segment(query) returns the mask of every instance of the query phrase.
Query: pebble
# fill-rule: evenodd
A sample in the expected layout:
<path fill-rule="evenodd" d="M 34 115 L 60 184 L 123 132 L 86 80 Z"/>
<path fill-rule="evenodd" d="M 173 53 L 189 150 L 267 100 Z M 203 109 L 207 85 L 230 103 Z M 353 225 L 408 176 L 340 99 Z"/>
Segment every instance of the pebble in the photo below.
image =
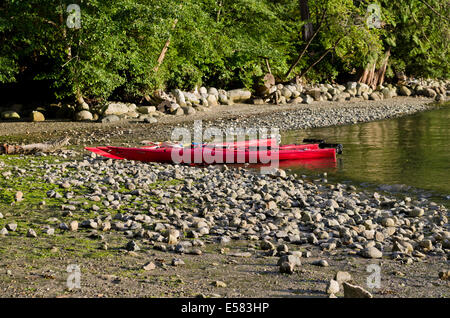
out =
<path fill-rule="evenodd" d="M 446 281 L 450 280 L 450 270 L 443 270 L 445 271 L 440 271 L 438 277 L 442 280 L 448 280 Z"/>
<path fill-rule="evenodd" d="M 227 284 L 225 282 L 221 281 L 215 281 L 210 284 L 212 285 L 219 288 L 226 288 L 227 286 Z"/>
<path fill-rule="evenodd" d="M 322 267 L 328 267 L 329 265 L 327 261 L 325 260 L 317 260 L 319 261 L 315 261 L 311 264 L 314 265 Z"/>
<path fill-rule="evenodd" d="M 15 198 L 16 202 L 19 202 L 23 200 L 23 192 L 19 191 L 18 190 L 15 194 Z"/>
<path fill-rule="evenodd" d="M 37 233 L 32 229 L 28 229 L 27 233 L 27 237 L 37 238 L 35 237 L 37 237 Z"/>
<path fill-rule="evenodd" d="M 143 269 L 147 271 L 153 270 L 157 267 L 156 266 L 153 262 L 150 262 L 146 263 L 144 266 L 143 264 Z"/>
<path fill-rule="evenodd" d="M 71 221 L 68 226 L 67 225 L 68 230 L 73 231 L 77 231 L 78 229 L 78 222 L 74 220 L 75 221 Z"/>
<path fill-rule="evenodd" d="M 17 229 L 17 224 L 15 223 L 8 223 L 10 224 L 6 224 L 6 229 L 9 231 L 15 232 Z"/>
<path fill-rule="evenodd" d="M 330 280 L 326 288 L 326 293 L 329 294 L 336 294 L 340 291 L 339 282 L 335 280 Z"/>
<path fill-rule="evenodd" d="M 425 212 L 424 213 L 424 209 L 417 207 L 415 207 L 410 211 L 409 216 L 414 217 L 419 217 L 423 216 Z"/>
<path fill-rule="evenodd" d="M 275 250 L 275 245 L 269 241 L 265 240 L 260 243 L 260 248 L 263 250 Z"/>
<path fill-rule="evenodd" d="M 281 257 L 280 257 L 277 263 L 278 266 L 280 266 L 285 262 L 286 262 L 293 265 L 294 266 L 302 266 L 301 261 L 299 257 L 294 255 L 285 255 Z"/>
<path fill-rule="evenodd" d="M 248 258 L 252 256 L 252 253 L 248 252 L 232 252 L 234 253 L 229 253 L 228 255 L 233 257 L 237 257 Z"/>
<path fill-rule="evenodd" d="M 376 248 L 374 247 L 368 247 L 361 251 L 361 255 L 366 258 L 370 258 L 375 259 L 382 258 L 383 254 L 383 253 Z"/>
<path fill-rule="evenodd" d="M 195 249 L 191 249 L 188 253 L 192 255 L 202 255 L 202 251 L 198 248 L 193 248 Z"/>
<path fill-rule="evenodd" d="M 129 241 L 126 246 L 126 250 L 131 251 L 139 251 L 140 249 L 140 248 L 136 242 L 134 241 Z"/>
<path fill-rule="evenodd" d="M 344 298 L 373 298 L 372 294 L 363 288 L 359 286 L 350 284 L 351 283 L 345 282 L 341 285 L 343 285 L 344 293 Z"/>
<path fill-rule="evenodd" d="M 280 273 L 293 274 L 295 265 L 292 263 L 286 262 L 282 262 L 279 267 Z"/>
<path fill-rule="evenodd" d="M 386 227 L 394 227 L 395 225 L 395 221 L 391 218 L 384 218 L 382 221 L 382 225 Z"/>
<path fill-rule="evenodd" d="M 48 235 L 54 235 L 55 231 L 54 228 L 45 228 L 47 229 L 43 229 L 43 233 L 47 234 Z"/>
<path fill-rule="evenodd" d="M 352 277 L 350 273 L 343 271 L 338 271 L 335 275 L 333 279 L 341 284 L 345 282 L 349 282 L 352 281 Z"/>
<path fill-rule="evenodd" d="M 177 258 L 173 258 L 171 262 L 171 264 L 172 266 L 176 266 L 185 265 L 185 262 L 181 259 Z"/>

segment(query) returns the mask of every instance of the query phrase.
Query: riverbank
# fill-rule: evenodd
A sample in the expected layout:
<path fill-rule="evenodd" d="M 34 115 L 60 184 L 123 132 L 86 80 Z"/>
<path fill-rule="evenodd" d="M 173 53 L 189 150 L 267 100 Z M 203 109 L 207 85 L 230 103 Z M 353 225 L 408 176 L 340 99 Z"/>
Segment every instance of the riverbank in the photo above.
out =
<path fill-rule="evenodd" d="M 192 127 L 192 123 L 196 120 L 202 120 L 203 128 L 214 126 L 224 130 L 232 127 L 249 128 L 277 128 L 281 131 L 350 124 L 390 118 L 406 115 L 433 108 L 432 100 L 424 97 L 397 97 L 386 100 L 376 101 L 338 102 L 317 102 L 311 105 L 301 104 L 269 105 L 236 104 L 229 106 L 220 105 L 203 112 L 185 116 L 164 115 L 159 118 L 157 123 L 148 123 L 136 120 L 127 120 L 111 123 L 79 122 L 63 121 L 28 122 L 0 122 L 0 135 L 2 142 L 12 142 L 16 141 L 25 143 L 43 141 L 64 136 L 71 136 L 71 144 L 81 149 L 81 145 L 120 144 L 136 145 L 143 140 L 159 141 L 164 140 L 170 140 L 173 129 L 180 126 Z"/>
<path fill-rule="evenodd" d="M 401 200 L 357 189 L 351 186 L 297 178 L 280 171 L 276 177 L 255 174 L 248 170 L 219 167 L 202 168 L 114 161 L 86 157 L 82 160 L 62 160 L 50 157 L 3 159 L 1 183 L 3 189 L 0 221 L 2 262 L 0 285 L 2 296 L 137 297 L 191 297 L 201 295 L 212 297 L 328 297 L 327 285 L 337 272 L 345 271 L 348 280 L 368 290 L 366 266 L 373 264 L 381 266 L 382 284 L 370 291 L 374 297 L 448 297 L 448 282 L 439 278 L 439 273 L 448 270 L 449 243 L 447 209 L 424 199 L 405 198 Z M 81 289 L 70 290 L 66 284 L 69 263 L 81 268 Z M 334 295 L 343 296 L 342 285 Z"/>
<path fill-rule="evenodd" d="M 193 119 L 169 117 L 156 125 L 130 122 L 111 125 L 75 123 L 9 123 L 17 126 L 2 127 L 2 134 L 21 139 L 20 125 L 29 125 L 29 141 L 45 140 L 65 134 L 73 135 L 72 148 L 49 156 L 0 156 L 0 185 L 3 191 L 0 200 L 1 259 L 0 288 L 3 297 L 196 297 L 329 297 L 330 293 L 342 298 L 344 281 L 360 286 L 376 297 L 448 297 L 449 283 L 446 277 L 449 251 L 448 212 L 445 207 L 422 198 L 398 197 L 319 179 L 303 178 L 280 171 L 275 176 L 261 175 L 242 168 L 174 166 L 105 160 L 81 151 L 81 145 L 103 143 L 136 144 L 141 140 L 163 140 L 177 124 L 190 127 Z M 337 116 L 343 109 L 333 104 L 308 106 L 288 106 L 275 113 L 273 106 L 248 106 L 249 112 L 237 107 L 225 110 L 220 114 L 205 114 L 203 126 L 243 124 L 249 129 L 253 122 L 265 127 L 269 123 L 287 124 L 285 110 L 298 119 L 298 124 L 313 122 L 313 117 L 341 121 L 383 119 L 375 116 L 397 116 L 431 107 L 423 99 L 401 99 L 364 103 L 346 103 L 344 107 L 353 107 L 352 116 Z M 67 287 L 68 269 L 69 264 L 80 266 L 80 289 Z M 367 265 L 380 265 L 381 282 L 378 288 L 369 288 Z M 348 272 L 337 276 L 339 288 L 331 281 L 338 272 Z"/>

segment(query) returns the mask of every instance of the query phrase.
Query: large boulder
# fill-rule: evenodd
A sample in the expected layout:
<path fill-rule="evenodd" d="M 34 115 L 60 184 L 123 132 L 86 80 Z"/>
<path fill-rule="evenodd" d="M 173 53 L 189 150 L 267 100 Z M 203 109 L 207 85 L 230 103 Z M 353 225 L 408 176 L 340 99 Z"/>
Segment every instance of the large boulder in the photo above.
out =
<path fill-rule="evenodd" d="M 185 115 L 191 115 L 196 113 L 196 110 L 193 108 L 195 107 L 189 106 L 185 107 L 180 107 L 182 108 Z"/>
<path fill-rule="evenodd" d="M 333 96 L 338 95 L 340 93 L 339 89 L 335 88 L 336 87 L 332 87 L 328 89 L 328 93 L 329 93 Z"/>
<path fill-rule="evenodd" d="M 10 110 L 6 111 L 3 111 L 0 115 L 2 120 L 3 119 L 9 120 L 14 119 L 20 119 L 20 116 L 16 111 Z"/>
<path fill-rule="evenodd" d="M 218 101 L 222 104 L 227 104 L 228 100 L 228 98 L 226 94 L 219 94 L 218 97 Z"/>
<path fill-rule="evenodd" d="M 350 89 L 357 89 L 358 83 L 353 81 L 350 81 L 346 83 L 346 86 L 347 90 Z"/>
<path fill-rule="evenodd" d="M 372 92 L 369 96 L 369 100 L 378 100 L 382 99 L 382 97 L 383 95 L 378 92 Z"/>
<path fill-rule="evenodd" d="M 446 96 L 443 94 L 438 94 L 437 96 L 436 94 L 435 101 L 442 103 L 446 101 Z"/>
<path fill-rule="evenodd" d="M 31 114 L 31 120 L 34 122 L 38 122 L 45 121 L 45 117 L 41 112 L 37 111 L 33 111 Z"/>
<path fill-rule="evenodd" d="M 120 121 L 120 117 L 119 117 L 116 115 L 108 115 L 104 117 L 101 120 L 102 123 L 107 123 L 116 122 Z"/>
<path fill-rule="evenodd" d="M 357 95 L 357 89 L 355 88 L 348 88 L 344 91 L 348 93 L 353 97 Z"/>
<path fill-rule="evenodd" d="M 191 104 L 199 104 L 200 100 L 200 96 L 197 95 L 193 93 L 189 92 L 183 92 L 185 99 L 187 105 L 190 101 Z"/>
<path fill-rule="evenodd" d="M 218 105 L 217 96 L 213 94 L 209 94 L 211 95 L 208 95 L 207 100 L 208 106 L 216 106 Z"/>
<path fill-rule="evenodd" d="M 425 91 L 423 92 L 426 97 L 435 98 L 437 94 L 436 91 L 431 88 L 427 88 L 423 90 Z"/>
<path fill-rule="evenodd" d="M 318 88 L 314 88 L 316 89 L 312 89 L 308 90 L 306 94 L 309 96 L 311 96 L 315 101 L 319 101 L 320 99 L 321 94 L 321 90 Z"/>
<path fill-rule="evenodd" d="M 177 103 L 181 106 L 183 107 L 186 106 L 186 99 L 184 94 L 181 90 L 177 89 L 176 88 L 173 92 L 174 95 Z"/>
<path fill-rule="evenodd" d="M 236 89 L 228 91 L 228 100 L 234 103 L 240 103 L 245 102 L 251 99 L 251 92 L 247 90 L 243 89 Z"/>
<path fill-rule="evenodd" d="M 404 96 L 410 96 L 412 94 L 411 90 L 407 87 L 403 85 L 399 87 L 398 91 L 399 95 Z"/>
<path fill-rule="evenodd" d="M 137 108 L 135 104 L 131 104 L 116 102 L 111 102 L 103 108 L 103 114 L 104 116 L 111 115 L 122 115 L 135 110 Z"/>
<path fill-rule="evenodd" d="M 394 97 L 394 95 L 392 91 L 391 89 L 390 91 L 390 89 L 386 87 L 387 88 L 383 88 L 381 91 L 382 94 L 384 99 L 388 99 Z"/>
<path fill-rule="evenodd" d="M 180 105 L 176 103 L 172 103 L 174 102 L 170 103 L 167 109 L 168 112 L 173 113 L 179 110 L 180 109 Z"/>
<path fill-rule="evenodd" d="M 215 95 L 217 98 L 219 94 L 219 92 L 216 88 L 212 87 L 210 87 L 207 92 L 210 95 Z"/>
<path fill-rule="evenodd" d="M 281 93 L 281 95 L 285 97 L 286 99 L 290 99 L 292 95 L 292 90 L 290 89 L 286 86 L 287 87 L 282 88 Z"/>
<path fill-rule="evenodd" d="M 303 95 L 303 103 L 306 104 L 312 104 L 314 100 L 313 97 L 312 97 L 309 95 Z"/>
<path fill-rule="evenodd" d="M 84 111 L 77 112 L 75 115 L 75 120 L 78 121 L 91 121 L 93 120 L 93 116 L 92 113 L 86 110 L 82 110 Z"/>
<path fill-rule="evenodd" d="M 148 114 L 156 112 L 156 107 L 154 106 L 142 106 L 138 108 L 138 112 L 142 114 Z"/>
<path fill-rule="evenodd" d="M 356 87 L 357 89 L 357 95 L 362 96 L 364 92 L 365 93 L 369 92 L 370 88 L 367 84 L 363 83 L 358 83 Z"/>
<path fill-rule="evenodd" d="M 163 112 L 163 113 L 167 111 L 170 106 L 172 102 L 168 100 L 165 100 L 158 104 L 157 109 L 158 111 Z"/>

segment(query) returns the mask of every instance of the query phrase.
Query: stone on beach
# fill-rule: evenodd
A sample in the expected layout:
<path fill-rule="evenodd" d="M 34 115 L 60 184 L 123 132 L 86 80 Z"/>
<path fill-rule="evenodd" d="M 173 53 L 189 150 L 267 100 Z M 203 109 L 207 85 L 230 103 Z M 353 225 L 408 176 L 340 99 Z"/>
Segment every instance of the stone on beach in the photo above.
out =
<path fill-rule="evenodd" d="M 344 282 L 343 284 L 344 294 L 344 298 L 373 298 L 372 294 L 363 288 L 359 286 L 350 284 L 351 283 Z"/>

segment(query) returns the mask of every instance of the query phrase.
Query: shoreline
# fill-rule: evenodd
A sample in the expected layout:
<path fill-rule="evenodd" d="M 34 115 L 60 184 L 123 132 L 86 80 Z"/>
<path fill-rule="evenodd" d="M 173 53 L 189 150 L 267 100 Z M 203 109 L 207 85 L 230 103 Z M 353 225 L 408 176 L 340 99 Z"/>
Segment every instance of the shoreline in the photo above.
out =
<path fill-rule="evenodd" d="M 244 169 L 224 166 L 197 167 L 151 164 L 107 160 L 83 153 L 80 159 L 79 149 L 58 151 L 63 156 L 0 156 L 0 186 L 5 189 L 0 202 L 0 253 L 3 263 L 0 269 L 0 288 L 4 297 L 300 297 L 330 297 L 329 285 L 338 272 L 345 272 L 351 276 L 350 282 L 363 288 L 374 297 L 448 297 L 449 283 L 438 275 L 448 269 L 449 244 L 448 211 L 445 207 L 427 200 L 385 195 L 348 185 L 309 178 L 297 178 L 281 170 L 274 176 L 258 175 Z M 75 137 L 79 141 L 90 137 L 94 143 L 109 141 L 133 142 L 154 125 L 127 123 L 123 130 L 108 126 L 117 133 L 106 137 L 87 130 Z M 81 289 L 67 290 L 67 264 L 77 264 L 82 269 Z M 368 289 L 366 267 L 373 264 L 381 266 L 382 282 L 380 288 Z M 331 294 L 338 297 L 345 297 L 341 280 L 338 289 Z M 433 108 L 418 101 L 412 109 Z"/>
<path fill-rule="evenodd" d="M 387 100 L 373 101 L 343 102 L 316 102 L 311 105 L 299 104 L 271 105 L 256 105 L 246 104 L 210 107 L 209 111 L 185 116 L 166 115 L 159 118 L 157 123 L 150 124 L 134 120 L 125 120 L 108 124 L 100 123 L 63 121 L 54 120 L 42 122 L 0 122 L 0 140 L 14 142 L 39 142 L 67 135 L 72 138 L 71 144 L 75 146 L 85 143 L 91 145 L 101 145 L 106 143 L 117 142 L 124 144 L 139 144 L 141 140 L 161 141 L 170 139 L 172 129 L 176 127 L 190 127 L 195 120 L 202 120 L 204 128 L 214 126 L 224 130 L 231 127 L 249 128 L 270 127 L 279 128 L 281 132 L 314 128 L 344 125 L 374 121 L 409 115 L 418 112 L 432 109 L 436 106 L 431 99 L 423 97 L 396 97 Z"/>
<path fill-rule="evenodd" d="M 5 291 L 4 296 L 91 297 L 101 294 L 107 297 L 147 297 L 192 297 L 200 295 L 213 297 L 329 297 L 326 286 L 337 272 L 345 271 L 352 276 L 351 283 L 367 289 L 365 267 L 372 264 L 383 266 L 383 284 L 381 288 L 369 291 L 375 297 L 407 297 L 416 296 L 441 297 L 448 288 L 448 282 L 441 280 L 438 273 L 446 269 L 448 254 L 448 210 L 425 199 L 397 198 L 341 184 L 300 178 L 280 172 L 275 176 L 258 175 L 241 168 L 180 166 L 111 161 L 84 156 L 83 160 L 70 160 L 57 161 L 53 158 L 39 157 L 32 162 L 18 158 L 8 160 L 2 167 L 2 177 L 9 178 L 10 189 L 22 191 L 24 197 L 8 208 L 3 201 L 0 221 L 3 268 L 0 272 L 0 288 L 4 289 L 10 280 L 18 281 L 13 291 Z M 82 289 L 68 291 L 65 285 L 67 264 L 77 264 L 83 271 Z M 29 283 L 24 277 L 35 276 L 35 290 L 29 290 Z M 342 286 L 334 296 L 342 297 Z"/>

